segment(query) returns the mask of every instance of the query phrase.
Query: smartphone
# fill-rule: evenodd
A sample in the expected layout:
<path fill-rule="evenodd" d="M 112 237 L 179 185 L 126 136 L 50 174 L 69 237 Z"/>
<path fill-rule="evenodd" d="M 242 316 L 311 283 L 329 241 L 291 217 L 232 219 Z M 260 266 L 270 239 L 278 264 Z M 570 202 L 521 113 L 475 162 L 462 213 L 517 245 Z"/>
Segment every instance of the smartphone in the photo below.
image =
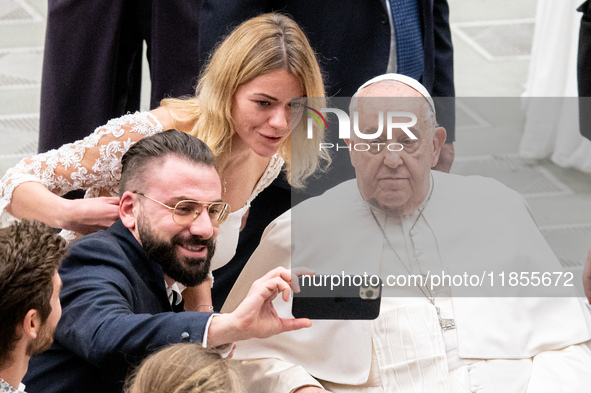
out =
<path fill-rule="evenodd" d="M 372 320 L 378 318 L 380 310 L 382 281 L 375 275 L 370 281 L 367 276 L 329 275 L 319 275 L 315 276 L 299 276 L 300 293 L 293 293 L 292 313 L 294 317 L 301 318 L 335 320 Z"/>

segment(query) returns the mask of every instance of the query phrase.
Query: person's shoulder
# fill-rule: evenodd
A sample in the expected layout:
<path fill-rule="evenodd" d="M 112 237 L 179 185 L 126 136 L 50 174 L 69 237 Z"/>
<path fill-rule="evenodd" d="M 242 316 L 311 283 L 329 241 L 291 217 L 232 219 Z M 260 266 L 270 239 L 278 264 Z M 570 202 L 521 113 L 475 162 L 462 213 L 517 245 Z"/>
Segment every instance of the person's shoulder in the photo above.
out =
<path fill-rule="evenodd" d="M 335 216 L 330 213 L 335 213 L 342 212 L 344 208 L 353 204 L 356 198 L 359 199 L 359 193 L 355 178 L 339 184 L 320 195 L 306 199 L 291 209 L 289 209 L 274 220 L 266 229 L 291 227 L 293 217 L 316 217 L 320 220 L 324 220 L 328 216 Z"/>
<path fill-rule="evenodd" d="M 331 228 L 340 225 L 346 225 L 350 217 L 350 213 L 357 208 L 363 207 L 362 200 L 359 193 L 356 180 L 353 179 L 342 183 L 326 191 L 322 195 L 310 198 L 302 202 L 292 209 L 291 214 L 291 221 L 294 227 L 304 231 L 308 231 L 313 228 L 319 230 Z"/>
<path fill-rule="evenodd" d="M 148 275 L 153 273 L 150 266 L 144 266 L 141 248 L 131 233 L 127 234 L 121 230 L 113 231 L 114 226 L 122 225 L 118 220 L 111 228 L 87 235 L 69 244 L 67 256 L 62 262 L 59 272 L 64 284 L 63 294 L 65 295 L 80 288 L 80 283 L 87 285 L 94 285 L 100 282 L 116 286 L 121 290 L 129 290 L 131 283 L 144 273 Z"/>
<path fill-rule="evenodd" d="M 170 110 L 164 107 L 160 106 L 148 112 L 155 117 L 159 121 L 163 128 L 163 130 L 166 130 L 175 128 L 170 111 Z"/>
<path fill-rule="evenodd" d="M 435 184 L 434 188 L 434 192 L 445 195 L 450 195 L 455 197 L 464 196 L 468 197 L 472 199 L 485 200 L 504 198 L 522 200 L 523 198 L 519 193 L 496 179 L 489 177 L 477 175 L 462 175 L 445 173 L 433 170 L 432 172 Z"/>
<path fill-rule="evenodd" d="M 103 246 L 110 243 L 116 243 L 116 239 L 114 235 L 106 230 L 99 230 L 99 231 L 83 236 L 75 240 L 68 246 L 71 254 L 74 250 L 81 249 L 94 248 Z"/>
<path fill-rule="evenodd" d="M 85 236 L 72 242 L 68 248 L 68 254 L 63 263 L 65 265 L 79 264 L 94 265 L 114 264 L 118 265 L 127 259 L 125 249 L 125 235 L 119 233 L 111 227 L 109 230 L 102 230 Z"/>
<path fill-rule="evenodd" d="M 334 209 L 340 209 L 343 204 L 349 203 L 359 197 L 359 193 L 357 185 L 356 179 L 352 179 L 341 183 L 332 188 L 329 189 L 322 194 L 318 196 L 307 199 L 295 207 L 294 210 L 299 209 L 309 209 L 317 207 L 319 208 Z"/>

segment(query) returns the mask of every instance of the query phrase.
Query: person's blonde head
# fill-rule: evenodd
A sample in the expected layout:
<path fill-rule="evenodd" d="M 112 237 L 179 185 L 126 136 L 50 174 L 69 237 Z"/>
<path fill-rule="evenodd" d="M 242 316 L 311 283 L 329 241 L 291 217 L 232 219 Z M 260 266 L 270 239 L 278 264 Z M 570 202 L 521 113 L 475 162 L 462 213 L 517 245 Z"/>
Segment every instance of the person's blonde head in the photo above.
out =
<path fill-rule="evenodd" d="M 144 360 L 137 370 L 129 376 L 126 382 L 125 393 L 242 393 L 241 382 L 237 371 L 229 360 L 221 358 L 219 354 L 212 350 L 203 348 L 200 344 L 188 343 L 170 345 L 169 346 L 153 354 Z"/>
<path fill-rule="evenodd" d="M 304 95 L 308 97 L 325 97 L 321 72 L 314 53 L 305 35 L 295 22 L 287 16 L 276 13 L 269 13 L 247 20 L 231 32 L 215 49 L 201 75 L 195 97 L 182 100 L 167 99 L 162 102 L 164 106 L 184 112 L 188 116 L 174 120 L 194 122 L 192 133 L 208 145 L 217 157 L 217 164 L 221 171 L 231 150 L 231 141 L 236 131 L 231 114 L 232 99 L 238 87 L 260 76 L 277 70 L 284 69 L 300 81 Z M 306 140 L 305 121 L 300 121 L 296 127 L 292 126 L 292 133 L 279 148 L 279 153 L 287 163 L 287 172 L 292 186 L 301 186 L 306 178 L 318 169 L 322 160 L 330 161 L 325 151 L 319 151 L 318 147 L 323 138 L 323 130 L 315 129 L 313 140 Z"/>

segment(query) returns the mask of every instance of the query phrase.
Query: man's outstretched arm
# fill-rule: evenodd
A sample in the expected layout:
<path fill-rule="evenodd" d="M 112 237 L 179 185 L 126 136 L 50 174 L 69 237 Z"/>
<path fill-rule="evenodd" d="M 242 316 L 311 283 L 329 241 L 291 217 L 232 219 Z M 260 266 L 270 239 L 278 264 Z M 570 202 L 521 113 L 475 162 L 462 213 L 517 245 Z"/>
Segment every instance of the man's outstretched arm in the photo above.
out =
<path fill-rule="evenodd" d="M 214 316 L 209 327 L 207 342 L 208 346 L 215 347 L 237 341 L 252 338 L 266 338 L 284 332 L 312 326 L 308 318 L 279 318 L 273 306 L 272 302 L 280 293 L 284 301 L 288 301 L 292 283 L 292 276 L 297 283 L 291 272 L 283 267 L 279 267 L 269 272 L 264 276 L 253 283 L 246 297 L 233 312 Z"/>

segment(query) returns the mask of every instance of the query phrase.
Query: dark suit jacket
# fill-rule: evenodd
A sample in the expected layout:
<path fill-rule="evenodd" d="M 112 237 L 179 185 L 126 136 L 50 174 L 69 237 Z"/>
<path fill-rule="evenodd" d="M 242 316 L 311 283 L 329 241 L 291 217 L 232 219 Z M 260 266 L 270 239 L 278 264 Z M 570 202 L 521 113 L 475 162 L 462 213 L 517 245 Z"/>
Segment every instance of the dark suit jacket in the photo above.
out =
<path fill-rule="evenodd" d="M 167 297 L 162 270 L 159 264 L 146 258 L 141 247 L 130 232 L 119 220 L 110 228 L 85 237 L 73 243 L 69 249 L 69 255 L 63 263 L 59 272 L 64 284 L 60 296 L 64 312 L 55 333 L 55 341 L 50 350 L 32 359 L 24 381 L 30 393 L 120 392 L 129 367 L 135 365 L 153 351 L 168 344 L 181 342 L 181 335 L 185 332 L 189 333 L 191 342 L 201 342 L 210 313 L 182 312 L 173 312 Z"/>

